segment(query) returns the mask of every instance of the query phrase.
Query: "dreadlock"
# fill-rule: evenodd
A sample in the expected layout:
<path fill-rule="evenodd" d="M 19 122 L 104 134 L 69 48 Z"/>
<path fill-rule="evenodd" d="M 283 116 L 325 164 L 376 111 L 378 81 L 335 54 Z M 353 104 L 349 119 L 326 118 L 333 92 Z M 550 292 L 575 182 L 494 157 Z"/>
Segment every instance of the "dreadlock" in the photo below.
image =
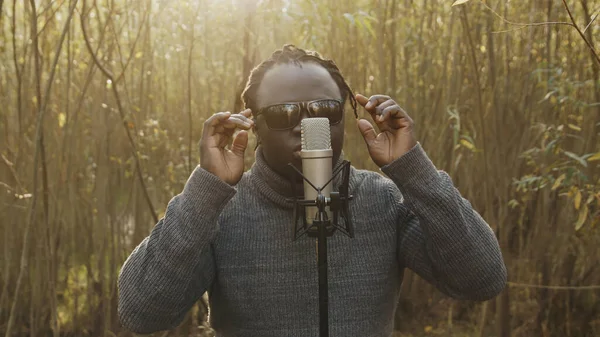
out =
<path fill-rule="evenodd" d="M 283 64 L 290 63 L 300 65 L 302 61 L 312 61 L 324 67 L 330 74 L 338 86 L 341 92 L 344 103 L 349 98 L 355 117 L 358 118 L 357 111 L 357 102 L 351 89 L 345 80 L 336 64 L 331 60 L 323 58 L 320 54 L 315 51 L 307 51 L 290 44 L 285 44 L 281 50 L 277 50 L 272 53 L 271 57 L 265 60 L 253 69 L 250 74 L 245 88 L 242 94 L 242 99 L 245 108 L 250 108 L 253 113 L 257 111 L 256 100 L 256 92 L 267 70 L 277 64 Z"/>

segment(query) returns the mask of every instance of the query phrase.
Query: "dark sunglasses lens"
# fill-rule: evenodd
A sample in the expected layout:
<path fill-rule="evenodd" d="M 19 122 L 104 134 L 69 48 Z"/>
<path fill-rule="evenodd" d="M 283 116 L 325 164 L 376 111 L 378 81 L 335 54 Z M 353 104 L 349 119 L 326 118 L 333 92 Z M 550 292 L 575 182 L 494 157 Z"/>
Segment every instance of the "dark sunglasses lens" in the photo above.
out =
<path fill-rule="evenodd" d="M 334 124 L 340 122 L 343 114 L 341 104 L 339 101 L 331 100 L 322 100 L 320 101 L 315 101 L 310 104 L 309 108 L 312 112 L 314 117 L 329 118 L 330 124 Z"/>
<path fill-rule="evenodd" d="M 300 110 L 298 105 L 292 104 L 282 104 L 269 107 L 264 111 L 264 113 L 267 125 L 270 129 L 286 129 L 294 127 L 298 122 L 300 118 Z"/>

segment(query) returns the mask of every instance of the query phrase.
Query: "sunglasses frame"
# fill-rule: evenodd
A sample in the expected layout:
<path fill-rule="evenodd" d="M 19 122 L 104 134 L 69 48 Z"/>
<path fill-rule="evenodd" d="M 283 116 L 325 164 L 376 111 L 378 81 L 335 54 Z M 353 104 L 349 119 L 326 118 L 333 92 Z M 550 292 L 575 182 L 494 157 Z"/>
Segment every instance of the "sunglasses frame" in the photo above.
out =
<path fill-rule="evenodd" d="M 258 110 L 255 114 L 256 118 L 260 115 L 264 115 L 263 111 L 274 106 L 285 105 L 295 105 L 299 106 L 301 112 L 306 111 L 310 117 L 308 118 L 313 118 L 313 112 L 308 109 L 309 105 L 312 103 L 326 101 L 334 101 L 339 103 L 341 111 L 342 117 L 340 120 L 334 123 L 330 123 L 330 125 L 334 125 L 338 124 L 342 121 L 344 112 L 345 112 L 344 105 L 344 101 L 339 99 L 331 99 L 320 99 L 308 101 L 294 102 L 288 102 L 273 104 L 262 108 Z M 265 118 L 265 123 L 270 130 L 280 131 L 292 129 L 298 125 L 302 119 L 301 117 L 297 123 L 289 127 L 283 128 L 272 128 L 267 121 L 267 118 Z"/>

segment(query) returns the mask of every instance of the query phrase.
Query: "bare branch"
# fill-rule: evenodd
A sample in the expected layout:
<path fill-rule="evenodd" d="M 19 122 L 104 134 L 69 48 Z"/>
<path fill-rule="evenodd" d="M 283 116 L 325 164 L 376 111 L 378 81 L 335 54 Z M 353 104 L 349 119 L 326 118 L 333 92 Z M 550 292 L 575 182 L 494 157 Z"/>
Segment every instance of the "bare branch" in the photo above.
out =
<path fill-rule="evenodd" d="M 28 265 L 29 237 L 31 226 L 34 220 L 38 193 L 37 188 L 38 183 L 37 174 L 38 159 L 39 155 L 42 132 L 43 119 L 50 92 L 63 43 L 78 0 L 75 0 L 70 10 L 68 19 L 66 21 L 59 41 L 57 47 L 52 66 L 50 75 L 47 82 L 44 99 L 38 107 L 37 123 L 36 128 L 36 138 L 33 168 L 33 179 L 32 200 L 30 206 L 28 218 L 23 239 L 23 247 L 20 260 L 20 268 L 14 292 L 14 300 L 12 304 L 6 329 L 5 337 L 10 337 L 12 334 L 12 327 L 14 323 L 16 314 L 17 304 L 19 300 L 20 291 L 24 276 Z M 32 32 L 37 32 L 37 19 L 35 12 L 35 2 L 32 0 L 33 22 Z"/>
<path fill-rule="evenodd" d="M 146 22 L 149 17 L 149 10 L 146 10 L 145 14 L 144 14 L 142 22 L 140 24 L 140 28 L 137 33 L 132 47 L 131 48 L 129 55 L 125 63 L 122 62 L 122 58 L 121 49 L 119 43 L 116 43 L 119 54 L 122 67 L 121 73 L 116 77 L 115 82 L 119 82 L 123 78 L 126 71 L 135 53 L 135 50 L 140 37 L 143 30 Z M 116 38 L 118 35 L 115 30 L 114 25 L 114 21 L 110 18 L 108 19 L 112 22 L 111 27 Z"/>
<path fill-rule="evenodd" d="M 574 26 L 572 23 L 568 22 L 549 22 L 527 23 L 519 23 L 510 21 L 498 13 L 492 8 L 488 5 L 482 1 L 480 0 L 481 5 L 482 5 L 487 9 L 491 11 L 495 16 L 499 18 L 504 22 L 508 24 L 513 25 L 521 26 L 521 27 L 517 29 L 521 29 L 527 27 L 535 26 L 556 25 L 561 25 Z M 509 31 L 511 30 L 506 30 Z M 498 31 L 501 32 L 503 31 Z"/>
<path fill-rule="evenodd" d="M 83 1 L 83 6 L 82 10 L 80 14 L 81 27 L 84 39 L 85 44 L 88 51 L 92 57 L 94 62 L 104 75 L 112 82 L 114 77 L 111 71 L 107 69 L 102 65 L 95 52 L 93 52 L 91 44 L 87 33 L 85 16 L 87 15 L 85 10 L 86 6 L 86 0 Z M 112 13 L 109 13 L 109 17 L 110 15 Z"/>
<path fill-rule="evenodd" d="M 0 157 L 8 168 L 11 173 L 11 174 L 17 185 L 17 192 L 22 194 L 26 192 L 22 185 L 14 168 L 14 164 L 7 159 L 3 154 L 0 154 Z"/>
<path fill-rule="evenodd" d="M 57 7 L 49 16 L 50 18 L 47 20 L 45 22 L 41 29 L 38 30 L 37 33 L 38 36 L 43 32 L 51 21 L 55 18 L 56 14 L 62 7 L 66 0 L 63 0 Z M 50 9 L 52 5 L 48 5 L 46 9 Z M 38 17 L 42 15 L 43 13 L 42 11 L 38 16 Z"/>
<path fill-rule="evenodd" d="M 541 23 L 536 23 L 521 25 L 519 27 L 511 29 L 491 32 L 493 34 L 503 33 L 516 31 L 529 27 L 541 26 L 556 25 L 561 25 L 574 26 L 570 23 L 566 22 L 539 22 Z"/>
<path fill-rule="evenodd" d="M 600 10 L 597 10 L 595 14 L 592 16 L 591 20 L 585 28 L 584 27 L 583 33 L 586 33 L 587 30 L 595 20 L 598 16 L 600 14 Z"/>
<path fill-rule="evenodd" d="M 144 180 L 139 157 L 137 147 L 130 130 L 129 124 L 127 121 L 119 92 L 117 88 L 118 83 L 116 82 L 112 72 L 111 72 L 101 65 L 97 56 L 93 51 L 87 34 L 85 30 L 85 8 L 86 0 L 83 0 L 83 7 L 81 15 L 81 26 L 84 33 L 84 38 L 86 46 L 94 61 L 94 62 L 98 67 L 112 83 L 111 88 L 117 104 L 117 109 L 119 113 L 127 136 L 132 150 L 132 154 L 137 168 L 136 171 L 147 203 L 155 222 L 158 222 L 158 217 L 151 200 Z"/>
<path fill-rule="evenodd" d="M 599 64 L 600 64 L 600 57 L 591 44 L 587 39 L 584 34 L 580 29 L 577 24 L 566 1 L 567 0 L 562 0 L 563 3 L 565 8 L 566 9 L 569 16 L 573 25 L 581 37 L 587 45 L 592 52 L 596 59 Z"/>

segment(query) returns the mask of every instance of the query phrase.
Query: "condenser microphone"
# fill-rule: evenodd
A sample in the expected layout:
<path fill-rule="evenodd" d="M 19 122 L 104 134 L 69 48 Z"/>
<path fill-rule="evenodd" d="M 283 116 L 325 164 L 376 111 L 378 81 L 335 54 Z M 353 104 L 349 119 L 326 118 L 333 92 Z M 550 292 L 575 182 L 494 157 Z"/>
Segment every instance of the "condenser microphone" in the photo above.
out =
<path fill-rule="evenodd" d="M 304 118 L 301 122 L 301 143 L 302 173 L 305 177 L 304 184 L 304 200 L 316 200 L 318 192 L 314 187 L 321 189 L 321 193 L 324 197 L 329 198 L 332 190 L 332 182 L 329 182 L 332 177 L 332 163 L 333 151 L 331 147 L 331 143 L 330 126 L 328 118 Z M 314 206 L 307 206 L 305 209 L 305 217 L 308 225 L 311 226 L 318 215 L 318 207 Z M 326 209 L 328 219 L 331 219 L 331 211 Z M 328 181 L 327 186 L 323 187 Z"/>

